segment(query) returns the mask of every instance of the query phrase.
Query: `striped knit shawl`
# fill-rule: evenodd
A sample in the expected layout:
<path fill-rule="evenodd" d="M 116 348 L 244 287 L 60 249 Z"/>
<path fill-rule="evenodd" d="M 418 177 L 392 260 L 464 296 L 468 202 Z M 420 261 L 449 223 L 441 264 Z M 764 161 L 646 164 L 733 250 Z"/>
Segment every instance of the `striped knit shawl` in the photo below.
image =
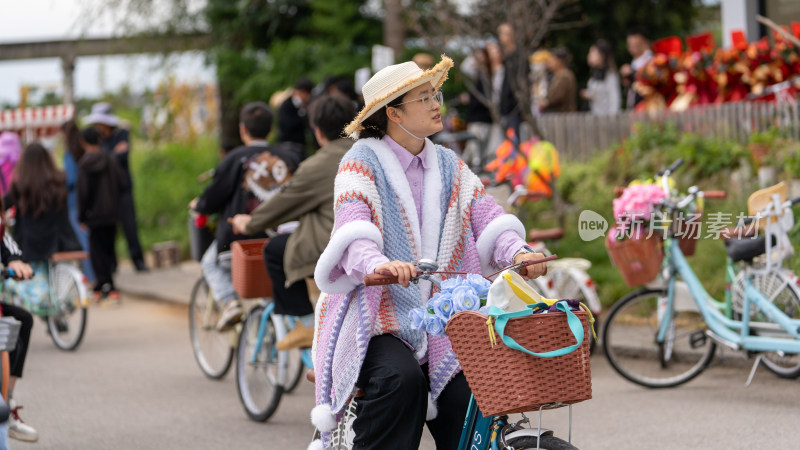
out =
<path fill-rule="evenodd" d="M 422 223 L 420 225 L 409 185 L 398 159 L 385 143 L 376 139 L 360 139 L 342 159 L 335 183 L 335 224 L 331 239 L 316 267 L 315 280 L 324 294 L 318 304 L 315 343 L 316 400 L 318 405 L 329 405 L 333 413 L 341 414 L 356 383 L 370 338 L 390 332 L 405 342 L 414 350 L 418 361 L 427 356 L 431 395 L 434 401 L 460 368 L 447 336 L 433 336 L 410 328 L 409 310 L 424 304 L 431 295 L 430 283 L 424 282 L 405 288 L 399 285 L 370 287 L 355 283 L 338 269 L 337 265 L 348 245 L 357 239 L 371 239 L 390 260 L 413 261 L 426 257 L 438 262 L 440 270 L 485 273 L 495 265 L 491 260 L 496 239 L 504 231 L 513 230 L 523 237 L 524 229 L 517 218 L 506 214 L 485 191 L 480 181 L 452 151 L 426 140 Z"/>

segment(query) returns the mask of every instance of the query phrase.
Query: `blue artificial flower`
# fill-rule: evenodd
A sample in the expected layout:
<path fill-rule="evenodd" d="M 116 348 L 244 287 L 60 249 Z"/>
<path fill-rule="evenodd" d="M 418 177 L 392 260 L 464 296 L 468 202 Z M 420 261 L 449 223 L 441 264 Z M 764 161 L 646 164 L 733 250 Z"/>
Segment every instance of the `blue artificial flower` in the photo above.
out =
<path fill-rule="evenodd" d="M 435 314 L 441 318 L 445 322 L 447 322 L 453 313 L 453 302 L 452 295 L 448 292 L 439 292 L 434 297 L 429 300 L 428 304 Z"/>
<path fill-rule="evenodd" d="M 475 274 L 468 274 L 466 279 L 468 283 L 475 291 L 479 298 L 485 298 L 487 297 L 490 286 L 491 288 L 491 283 L 483 277 L 479 275 Z"/>
<path fill-rule="evenodd" d="M 491 307 L 492 306 L 487 305 L 482 307 L 478 310 L 480 313 L 488 316 L 489 315 L 489 311 Z"/>
<path fill-rule="evenodd" d="M 444 334 L 445 326 L 446 322 L 436 315 L 430 314 L 426 314 L 425 321 L 425 328 L 428 333 L 434 335 L 440 336 Z"/>
<path fill-rule="evenodd" d="M 411 320 L 411 324 L 412 328 L 425 331 L 426 325 L 425 320 L 426 316 L 430 315 L 425 308 L 415 308 L 410 311 L 409 315 Z"/>
<path fill-rule="evenodd" d="M 453 277 L 445 280 L 441 282 L 441 292 L 446 293 L 452 292 L 453 289 L 460 285 L 460 279 L 457 277 Z"/>
<path fill-rule="evenodd" d="M 474 289 L 469 285 L 463 285 L 454 289 L 452 295 L 454 312 L 465 311 L 471 310 L 476 311 L 480 309 L 481 305 L 480 299 Z"/>

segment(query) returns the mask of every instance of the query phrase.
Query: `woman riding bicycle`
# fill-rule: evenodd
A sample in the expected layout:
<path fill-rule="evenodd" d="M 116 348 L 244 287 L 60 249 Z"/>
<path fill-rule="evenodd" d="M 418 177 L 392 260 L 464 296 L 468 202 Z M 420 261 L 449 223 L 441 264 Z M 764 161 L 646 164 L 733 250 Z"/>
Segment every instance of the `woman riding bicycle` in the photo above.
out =
<path fill-rule="evenodd" d="M 357 400 L 357 417 L 354 423 L 354 448 L 418 448 L 425 421 L 439 449 L 456 449 L 471 393 L 447 337 L 430 335 L 412 328 L 408 311 L 423 305 L 433 293 L 430 282 L 408 283 L 417 272 L 412 262 L 423 258 L 434 259 L 444 271 L 482 273 L 516 262 L 541 258 L 541 254 L 532 253 L 523 239 L 524 227 L 516 217 L 506 214 L 485 191 L 481 182 L 451 150 L 434 144 L 426 138 L 442 129 L 440 88 L 453 64 L 445 55 L 439 64 L 424 72 L 413 61 L 390 66 L 376 73 L 363 87 L 366 106 L 344 131 L 358 140 L 342 160 L 335 183 L 335 222 L 332 237 L 315 270 L 315 281 L 322 291 L 328 294 L 317 307 L 315 362 L 317 405 L 312 412 L 312 420 L 326 441 L 355 386 L 365 391 Z M 400 285 L 365 287 L 363 275 L 379 271 L 398 276 Z M 546 272 L 545 264 L 534 264 L 521 271 L 524 277 L 536 277 Z"/>

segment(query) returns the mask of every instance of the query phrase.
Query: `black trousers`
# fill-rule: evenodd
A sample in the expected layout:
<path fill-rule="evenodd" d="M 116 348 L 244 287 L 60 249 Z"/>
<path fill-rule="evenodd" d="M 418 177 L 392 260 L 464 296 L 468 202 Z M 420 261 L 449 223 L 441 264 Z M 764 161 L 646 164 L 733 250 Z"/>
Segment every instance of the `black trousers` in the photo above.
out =
<path fill-rule="evenodd" d="M 285 287 L 286 277 L 284 270 L 284 254 L 290 233 L 277 235 L 271 238 L 263 250 L 267 272 L 272 282 L 273 290 L 273 297 L 275 304 L 275 313 L 287 315 L 302 316 L 315 313 L 310 302 L 306 282 L 302 280 L 294 283 L 288 287 Z"/>
<path fill-rule="evenodd" d="M 365 360 L 357 384 L 366 394 L 356 400 L 356 418 L 353 424 L 355 435 L 353 449 L 394 449 L 403 450 L 419 448 L 424 423 L 426 418 L 429 380 L 427 374 L 427 365 L 420 366 L 409 347 L 393 335 L 381 335 L 372 338 L 369 343 Z M 457 449 L 471 394 L 463 373 L 459 372 L 448 384 L 437 400 L 438 416 L 427 424 L 439 450 Z"/>
<path fill-rule="evenodd" d="M 22 377 L 23 370 L 29 344 L 30 336 L 33 325 L 33 317 L 28 311 L 20 307 L 6 303 L 0 303 L 0 308 L 2 311 L 2 316 L 11 317 L 21 322 L 21 326 L 17 343 L 15 349 L 9 353 L 10 367 L 10 375 L 16 377 Z"/>
<path fill-rule="evenodd" d="M 139 240 L 132 187 L 131 190 L 122 192 L 119 199 L 120 205 L 120 220 L 127 243 L 131 260 L 136 264 L 144 264 L 143 253 Z"/>
<path fill-rule="evenodd" d="M 116 232 L 116 225 L 108 225 L 104 226 L 91 227 L 89 234 L 89 248 L 90 260 L 96 276 L 97 281 L 94 290 L 101 291 L 104 285 L 108 285 L 112 291 L 114 288 L 112 276 L 113 271 L 116 261 L 115 244 Z"/>

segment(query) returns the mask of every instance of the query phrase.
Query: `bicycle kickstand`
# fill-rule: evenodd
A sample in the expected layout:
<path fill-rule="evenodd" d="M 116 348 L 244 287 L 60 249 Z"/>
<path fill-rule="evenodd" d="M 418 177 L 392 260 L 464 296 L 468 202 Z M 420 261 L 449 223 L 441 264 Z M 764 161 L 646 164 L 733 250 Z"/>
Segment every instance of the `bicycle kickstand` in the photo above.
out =
<path fill-rule="evenodd" d="M 747 380 L 745 384 L 746 387 L 749 387 L 753 380 L 756 373 L 757 369 L 761 362 L 763 357 L 763 355 L 759 354 L 756 359 L 751 370 Z"/>

